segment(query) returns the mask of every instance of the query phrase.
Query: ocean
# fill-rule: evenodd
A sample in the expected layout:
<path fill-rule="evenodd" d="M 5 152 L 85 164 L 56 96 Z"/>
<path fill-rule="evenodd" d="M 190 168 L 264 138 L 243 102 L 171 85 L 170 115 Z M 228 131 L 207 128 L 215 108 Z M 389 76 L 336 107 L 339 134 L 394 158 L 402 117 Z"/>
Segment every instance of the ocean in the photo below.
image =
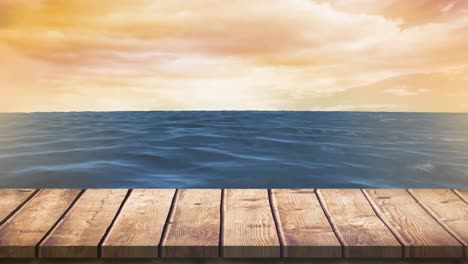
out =
<path fill-rule="evenodd" d="M 207 111 L 188 111 L 156 112 L 80 112 L 58 113 L 22 113 L 0 114 L 0 188 L 369 188 L 468 188 L 468 114 L 420 113 L 315 112 Z"/>

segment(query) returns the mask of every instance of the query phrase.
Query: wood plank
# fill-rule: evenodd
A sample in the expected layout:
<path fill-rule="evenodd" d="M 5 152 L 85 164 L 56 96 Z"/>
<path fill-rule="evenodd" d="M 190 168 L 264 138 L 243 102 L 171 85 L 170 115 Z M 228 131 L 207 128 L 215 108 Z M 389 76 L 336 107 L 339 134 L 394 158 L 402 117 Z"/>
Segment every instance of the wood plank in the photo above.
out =
<path fill-rule="evenodd" d="M 13 262 L 7 259 L 1 260 L 0 258 L 0 264 L 247 264 L 318 264 L 467 264 L 463 260 L 443 259 L 406 259 L 386 261 L 378 259 L 298 259 L 290 258 L 286 259 L 282 258 L 254 259 L 226 259 L 218 258 L 196 259 L 186 258 L 188 259 L 162 259 L 82 259 L 77 260 L 65 259 L 52 259 L 16 260 Z"/>
<path fill-rule="evenodd" d="M 319 199 L 335 230 L 335 231 L 343 246 L 343 256 L 347 258 L 400 258 L 402 255 L 402 249 L 401 245 L 386 226 L 375 213 L 362 192 L 358 189 L 321 189 L 316 191 Z"/>
<path fill-rule="evenodd" d="M 461 200 L 452 190 L 446 189 L 413 189 L 408 190 L 413 196 L 429 214 L 436 219 L 436 221 L 440 224 L 465 247 L 465 256 L 467 256 L 468 240 L 468 204 Z"/>
<path fill-rule="evenodd" d="M 283 247 L 284 257 L 305 258 L 338 258 L 342 256 L 342 248 L 317 198 L 313 189 L 274 189 L 272 192 L 272 202 L 273 208 L 278 224 L 283 243 Z"/>
<path fill-rule="evenodd" d="M 49 235 L 39 247 L 39 257 L 44 258 L 77 258 L 98 257 L 98 245 L 112 222 L 128 191 L 120 189 L 90 189 L 85 192 L 67 215 Z"/>
<path fill-rule="evenodd" d="M 463 246 L 458 242 L 421 207 L 405 189 L 370 189 L 364 190 L 379 215 L 389 226 L 403 244 L 405 257 L 428 258 L 459 258 L 463 256 Z"/>
<path fill-rule="evenodd" d="M 456 190 L 453 190 L 461 199 L 467 203 L 468 203 L 468 189 L 460 189 Z"/>
<path fill-rule="evenodd" d="M 234 258 L 281 257 L 281 252 L 280 244 L 269 201 L 268 190 L 252 189 L 226 189 L 223 209 L 224 215 L 222 239 L 222 253 L 223 257 Z"/>
<path fill-rule="evenodd" d="M 340 244 L 345 257 L 362 258 L 396 257 L 455 258 L 467 257 L 468 225 L 468 189 L 456 190 L 441 189 L 381 190 L 316 190 L 309 189 L 283 190 L 226 190 L 222 196 L 220 190 L 180 190 L 174 198 L 175 190 L 132 190 L 129 196 L 127 190 L 87 190 L 79 200 L 80 190 L 13 190 L 0 189 L 0 235 L 0 258 L 34 258 L 37 250 L 40 257 L 65 258 L 69 257 L 96 258 L 100 255 L 105 258 L 157 258 L 158 254 L 164 257 L 202 258 L 219 257 L 219 250 L 224 258 L 251 258 L 262 257 L 277 258 L 282 255 L 289 258 L 341 257 Z"/>
<path fill-rule="evenodd" d="M 34 193 L 36 191 L 33 189 L 0 189 L 0 224 L 7 220 L 8 217 Z"/>
<path fill-rule="evenodd" d="M 134 189 L 131 193 L 111 230 L 103 243 L 101 250 L 101 256 L 104 258 L 153 258 L 158 257 L 159 253 L 158 247 L 162 236 L 163 231 L 171 206 L 175 191 L 174 189 Z"/>
<path fill-rule="evenodd" d="M 0 229 L 0 257 L 7 258 L 31 258 L 35 257 L 35 247 L 65 212 L 79 194 L 81 190 L 59 189 L 49 189 L 40 191 L 12 217 L 3 224 Z"/>
<path fill-rule="evenodd" d="M 196 258 L 215 258 L 219 256 L 219 236 L 221 222 L 220 218 L 221 190 L 217 189 L 192 189 L 188 190 L 180 190 L 174 204 L 174 211 L 167 225 L 167 235 L 163 240 L 161 244 L 161 257 Z"/>

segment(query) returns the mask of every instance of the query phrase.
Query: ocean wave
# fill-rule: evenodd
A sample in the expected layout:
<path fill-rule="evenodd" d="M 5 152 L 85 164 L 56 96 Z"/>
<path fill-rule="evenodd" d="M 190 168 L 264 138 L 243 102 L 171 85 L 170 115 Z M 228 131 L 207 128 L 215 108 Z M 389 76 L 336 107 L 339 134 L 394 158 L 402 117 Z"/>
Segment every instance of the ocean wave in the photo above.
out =
<path fill-rule="evenodd" d="M 100 188 L 111 187 L 133 188 L 142 187 L 180 188 L 184 187 L 227 188 L 313 188 L 326 187 L 333 188 L 356 187 L 468 187 L 468 131 L 466 124 L 467 114 L 444 114 L 308 112 L 208 112 L 140 112 L 0 114 L 0 187 Z"/>

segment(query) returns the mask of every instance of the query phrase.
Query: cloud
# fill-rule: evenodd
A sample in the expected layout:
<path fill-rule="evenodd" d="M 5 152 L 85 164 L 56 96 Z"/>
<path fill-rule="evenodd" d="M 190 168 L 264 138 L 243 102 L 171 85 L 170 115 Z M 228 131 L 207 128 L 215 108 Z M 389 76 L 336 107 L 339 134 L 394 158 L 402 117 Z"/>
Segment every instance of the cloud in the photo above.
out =
<path fill-rule="evenodd" d="M 319 2 L 329 4 L 339 10 L 357 14 L 369 14 L 381 16 L 391 20 L 397 21 L 404 27 L 411 27 L 434 22 L 438 23 L 446 21 L 458 16 L 463 16 L 463 12 L 468 9 L 468 2 L 464 0 L 416 0 L 412 1 L 396 0 L 383 0 L 379 1 L 365 0 L 355 0 L 351 1 L 337 0 L 316 0 Z"/>
<path fill-rule="evenodd" d="M 467 1 L 423 0 L 414 1 L 392 0 L 375 1 L 307 0 L 261 0 L 257 1 L 237 0 L 223 2 L 212 0 L 182 1 L 118 0 L 104 3 L 88 0 L 44 0 L 20 1 L 0 0 L 0 86 L 0 111 L 198 109 L 350 109 L 380 110 L 386 107 L 409 111 L 459 111 L 465 109 L 458 102 L 457 96 L 444 98 L 452 103 L 425 101 L 410 105 L 409 98 L 452 93 L 463 99 L 466 89 L 461 88 L 466 83 L 468 52 L 464 47 L 468 44 L 468 20 L 464 12 L 468 9 Z M 437 79 L 440 86 L 424 82 L 421 76 Z M 379 96 L 392 102 L 384 102 Z"/>
<path fill-rule="evenodd" d="M 431 90 L 429 89 L 420 88 L 416 89 L 411 89 L 411 90 L 404 86 L 398 86 L 400 87 L 388 88 L 390 89 L 385 89 L 384 92 L 387 93 L 398 96 L 414 96 L 419 95 L 423 93 L 431 92 Z"/>

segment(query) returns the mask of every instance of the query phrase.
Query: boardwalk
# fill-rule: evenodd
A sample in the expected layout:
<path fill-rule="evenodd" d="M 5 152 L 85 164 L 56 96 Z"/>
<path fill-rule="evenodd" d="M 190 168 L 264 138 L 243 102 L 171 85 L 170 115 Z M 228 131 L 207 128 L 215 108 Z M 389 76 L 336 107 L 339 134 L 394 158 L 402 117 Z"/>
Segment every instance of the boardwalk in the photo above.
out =
<path fill-rule="evenodd" d="M 468 190 L 430 189 L 272 189 L 180 189 L 93 189 L 85 190 L 63 189 L 22 190 L 0 189 L 0 258 L 95 258 L 236 258 L 337 258 L 378 258 L 468 258 Z"/>

